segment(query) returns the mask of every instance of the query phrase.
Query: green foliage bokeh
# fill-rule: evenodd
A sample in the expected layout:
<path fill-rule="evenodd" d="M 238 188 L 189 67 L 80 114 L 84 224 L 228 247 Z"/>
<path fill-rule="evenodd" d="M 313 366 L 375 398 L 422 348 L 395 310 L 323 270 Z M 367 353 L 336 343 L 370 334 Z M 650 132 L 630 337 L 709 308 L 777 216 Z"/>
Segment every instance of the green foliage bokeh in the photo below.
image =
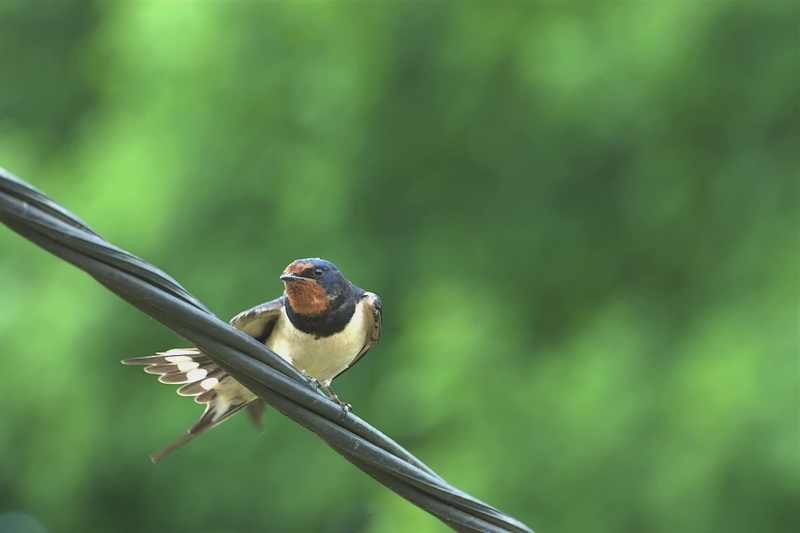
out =
<path fill-rule="evenodd" d="M 798 531 L 798 205 L 800 68 L 798 3 L 96 3 L 5 3 L 0 4 L 0 164 L 73 210 L 104 237 L 167 271 L 223 319 L 280 294 L 280 271 L 295 258 L 318 256 L 334 261 L 354 283 L 382 295 L 385 327 L 381 344 L 333 386 L 359 415 L 398 441 L 456 486 L 520 519 L 538 532 Z M 52 532 L 442 532 L 446 527 L 361 473 L 306 431 L 268 410 L 264 436 L 237 416 L 154 467 L 147 454 L 179 437 L 200 414 L 200 407 L 119 360 L 187 344 L 106 291 L 90 278 L 0 227 L 0 513 L 17 510 L 37 517 Z"/>

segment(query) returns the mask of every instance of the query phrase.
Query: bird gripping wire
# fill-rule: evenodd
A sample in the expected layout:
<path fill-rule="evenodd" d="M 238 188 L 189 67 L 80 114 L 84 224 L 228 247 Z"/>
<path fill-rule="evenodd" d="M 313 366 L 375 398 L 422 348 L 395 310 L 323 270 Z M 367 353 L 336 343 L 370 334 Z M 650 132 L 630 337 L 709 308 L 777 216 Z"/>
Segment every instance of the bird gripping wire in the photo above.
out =
<path fill-rule="evenodd" d="M 164 272 L 139 258 L 107 242 L 75 215 L 36 189 L 0 168 L 0 221 L 30 241 L 88 273 L 112 292 L 193 343 L 224 370 L 277 410 L 313 432 L 347 460 L 412 503 L 435 516 L 458 532 L 513 533 L 533 533 L 524 524 L 448 484 L 431 469 L 388 437 L 352 414 L 342 421 L 340 408 L 316 393 L 305 377 L 263 345 L 214 316 L 204 305 Z"/>

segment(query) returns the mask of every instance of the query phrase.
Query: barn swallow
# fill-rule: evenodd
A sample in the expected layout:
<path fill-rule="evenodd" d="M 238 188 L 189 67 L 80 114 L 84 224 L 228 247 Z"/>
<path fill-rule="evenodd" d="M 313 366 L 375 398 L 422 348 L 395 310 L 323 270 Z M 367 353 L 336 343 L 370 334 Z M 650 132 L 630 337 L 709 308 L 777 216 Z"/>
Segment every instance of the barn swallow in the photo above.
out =
<path fill-rule="evenodd" d="M 258 340 L 309 378 L 315 386 L 321 385 L 328 393 L 330 399 L 342 408 L 344 418 L 352 406 L 341 401 L 330 387 L 331 381 L 353 365 L 380 340 L 382 313 L 381 301 L 377 295 L 359 288 L 346 279 L 334 264 L 318 258 L 293 261 L 281 275 L 285 290 L 281 297 L 238 314 L 230 321 L 231 325 Z M 145 372 L 158 375 L 161 383 L 184 384 L 176 391 L 183 396 L 194 396 L 197 403 L 207 405 L 199 421 L 191 427 L 186 435 L 168 447 L 150 456 L 155 463 L 179 447 L 247 407 L 256 425 L 262 430 L 261 416 L 266 407 L 266 403 L 230 376 L 196 348 L 170 349 L 157 355 L 123 360 L 122 364 L 143 364 Z"/>

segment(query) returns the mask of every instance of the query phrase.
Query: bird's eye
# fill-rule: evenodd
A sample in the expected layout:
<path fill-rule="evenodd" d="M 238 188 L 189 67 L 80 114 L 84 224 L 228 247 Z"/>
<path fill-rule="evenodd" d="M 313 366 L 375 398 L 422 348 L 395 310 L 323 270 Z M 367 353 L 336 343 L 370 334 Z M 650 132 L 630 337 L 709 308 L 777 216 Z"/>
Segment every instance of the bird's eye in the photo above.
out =
<path fill-rule="evenodd" d="M 318 267 L 316 268 L 315 268 L 313 272 L 314 276 L 318 278 L 322 277 L 325 273 L 324 269 Z"/>

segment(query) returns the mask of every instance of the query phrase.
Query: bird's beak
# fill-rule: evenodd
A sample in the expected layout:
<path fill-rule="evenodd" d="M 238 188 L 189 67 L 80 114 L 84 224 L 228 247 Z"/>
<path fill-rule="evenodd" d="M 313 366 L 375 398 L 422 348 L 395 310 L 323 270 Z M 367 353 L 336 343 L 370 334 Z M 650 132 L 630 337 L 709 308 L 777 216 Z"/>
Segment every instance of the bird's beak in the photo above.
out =
<path fill-rule="evenodd" d="M 281 280 L 285 282 L 304 281 L 314 281 L 314 280 L 307 278 L 295 275 L 296 274 L 283 274 L 280 278 Z"/>

